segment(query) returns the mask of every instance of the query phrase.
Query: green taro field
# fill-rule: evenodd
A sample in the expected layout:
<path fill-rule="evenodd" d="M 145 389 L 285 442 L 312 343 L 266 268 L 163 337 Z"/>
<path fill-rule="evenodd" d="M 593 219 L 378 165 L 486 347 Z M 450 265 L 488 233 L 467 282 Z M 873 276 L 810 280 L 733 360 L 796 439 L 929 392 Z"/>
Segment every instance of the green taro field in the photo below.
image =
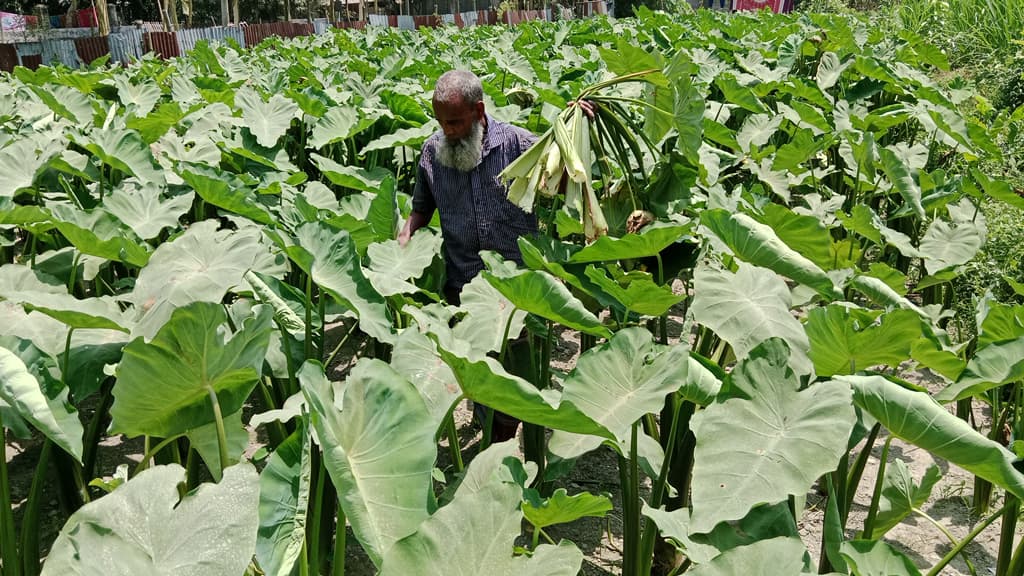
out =
<path fill-rule="evenodd" d="M 358 544 L 378 575 L 576 575 L 585 557 L 575 542 L 550 538 L 551 527 L 603 516 L 621 535 L 621 575 L 939 575 L 989 526 L 1001 531 L 994 574 L 1024 575 L 1024 551 L 1014 540 L 1024 485 L 1024 311 L 1016 278 L 1000 279 L 1002 290 L 966 294 L 960 288 L 987 238 L 986 213 L 1017 213 L 1024 204 L 1002 167 L 1006 131 L 1019 129 L 1024 110 L 994 110 L 922 35 L 851 14 L 667 14 L 640 8 L 636 17 L 457 29 L 343 31 L 242 49 L 201 44 L 185 58 L 115 67 L 17 69 L 0 80 L 0 405 L 4 443 L 32 437 L 42 445 L 27 497 L 13 499 L 8 459 L 0 460 L 0 575 L 345 575 L 346 548 Z M 537 133 L 540 142 L 506 170 L 510 200 L 538 215 L 542 233 L 520 240 L 525 267 L 484 252 L 487 269 L 465 289 L 460 308 L 444 304 L 440 231 L 425 228 L 400 248 L 395 237 L 409 209 L 420 145 L 436 128 L 430 105 L 433 80 L 450 68 L 469 68 L 483 78 L 489 114 Z M 973 530 L 948 543 L 938 564 L 918 565 L 884 537 L 928 500 L 939 470 L 916 479 L 899 460 L 883 465 L 894 438 L 974 475 Z M 528 422 L 521 440 L 460 448 L 453 412 L 468 399 Z M 620 494 L 570 493 L 561 482 L 584 454 L 603 449 L 618 472 Z M 100 444 L 117 435 L 139 440 L 144 457 L 133 467 L 102 469 Z M 809 550 L 797 527 L 809 491 L 825 494 L 822 536 Z M 46 490 L 59 494 L 59 536 L 40 539 Z M 865 521 L 850 522 L 855 490 L 863 481 L 874 487 Z M 554 364 L 555 341 L 578 340 L 580 354 L 565 371 Z M 927 388 L 906 375 L 926 371 L 942 385 Z M 880 470 L 866 472 L 873 446 L 882 448 Z M 571 103 L 583 97 L 596 107 L 592 119 Z M 507 345 L 526 331 L 528 352 Z M 349 361 L 338 382 L 329 367 Z M 254 455 L 247 426 L 262 439 Z"/>

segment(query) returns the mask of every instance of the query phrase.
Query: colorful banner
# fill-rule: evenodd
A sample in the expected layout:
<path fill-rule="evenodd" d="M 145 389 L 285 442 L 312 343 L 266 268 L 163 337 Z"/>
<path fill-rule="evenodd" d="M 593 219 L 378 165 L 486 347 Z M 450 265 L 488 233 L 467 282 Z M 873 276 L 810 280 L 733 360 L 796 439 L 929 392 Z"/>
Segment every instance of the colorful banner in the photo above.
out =
<path fill-rule="evenodd" d="M 739 11 L 751 10 L 754 11 L 767 8 L 777 13 L 781 13 L 785 11 L 786 0 L 734 0 L 734 10 Z"/>
<path fill-rule="evenodd" d="M 23 15 L 12 13 L 0 12 L 0 27 L 4 31 L 22 31 L 26 30 L 26 17 Z"/>

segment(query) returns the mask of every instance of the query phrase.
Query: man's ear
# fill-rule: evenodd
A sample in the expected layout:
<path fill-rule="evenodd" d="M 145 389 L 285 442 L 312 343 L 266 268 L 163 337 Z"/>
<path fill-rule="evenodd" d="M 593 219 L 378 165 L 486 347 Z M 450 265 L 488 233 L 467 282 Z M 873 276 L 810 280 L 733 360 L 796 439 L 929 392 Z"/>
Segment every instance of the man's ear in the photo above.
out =
<path fill-rule="evenodd" d="M 475 113 L 478 121 L 482 121 L 485 116 L 485 105 L 482 100 L 475 103 Z"/>

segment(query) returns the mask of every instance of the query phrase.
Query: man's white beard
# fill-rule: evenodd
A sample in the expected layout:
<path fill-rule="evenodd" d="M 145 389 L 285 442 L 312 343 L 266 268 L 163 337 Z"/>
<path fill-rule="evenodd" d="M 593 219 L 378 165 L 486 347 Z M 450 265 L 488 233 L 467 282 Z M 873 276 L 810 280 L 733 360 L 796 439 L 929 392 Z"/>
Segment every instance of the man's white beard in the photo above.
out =
<path fill-rule="evenodd" d="M 483 122 L 474 122 L 473 126 L 469 135 L 457 141 L 452 141 L 442 134 L 438 158 L 442 165 L 464 172 L 469 172 L 477 166 L 481 158 L 483 139 Z"/>

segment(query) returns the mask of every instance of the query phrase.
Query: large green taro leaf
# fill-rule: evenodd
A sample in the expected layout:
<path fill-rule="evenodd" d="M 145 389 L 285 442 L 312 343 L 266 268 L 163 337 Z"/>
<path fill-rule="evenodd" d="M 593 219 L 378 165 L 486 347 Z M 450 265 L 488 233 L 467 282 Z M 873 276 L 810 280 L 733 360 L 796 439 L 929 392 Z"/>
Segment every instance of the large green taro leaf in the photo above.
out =
<path fill-rule="evenodd" d="M 44 294 L 21 293 L 8 296 L 9 299 L 19 301 L 29 310 L 35 310 L 54 318 L 71 328 L 80 329 L 106 329 L 127 332 L 131 324 L 114 299 L 107 296 L 78 299 L 69 294 Z"/>
<path fill-rule="evenodd" d="M 687 572 L 693 576 L 795 576 L 812 573 L 807 567 L 807 549 L 799 538 L 780 537 L 759 541 L 749 545 L 730 549 L 709 562 Z"/>
<path fill-rule="evenodd" d="M 319 287 L 341 302 L 358 315 L 360 328 L 369 335 L 383 342 L 393 342 L 395 337 L 384 297 L 376 291 L 364 274 L 351 236 L 346 231 L 338 231 L 321 222 L 309 222 L 300 226 L 296 232 L 297 245 L 283 247 L 290 259 L 306 272 Z"/>
<path fill-rule="evenodd" d="M 111 128 L 95 129 L 87 135 L 83 134 L 72 135 L 72 141 L 89 151 L 102 162 L 128 175 L 134 176 L 143 184 L 154 183 L 161 186 L 166 185 L 166 180 L 162 171 L 157 164 L 149 147 L 139 134 L 132 130 Z"/>
<path fill-rule="evenodd" d="M 161 199 L 160 188 L 155 185 L 137 187 L 125 185 L 115 190 L 104 199 L 103 205 L 105 209 L 131 228 L 142 239 L 147 240 L 157 237 L 164 228 L 178 229 L 179 225 L 178 219 L 190 210 L 195 195 L 191 193 L 182 194 L 166 200 Z"/>
<path fill-rule="evenodd" d="M 49 84 L 47 85 L 29 85 L 29 89 L 48 107 L 57 115 L 63 116 L 75 124 L 88 126 L 93 123 L 94 107 L 88 96 L 81 91 L 68 86 Z"/>
<path fill-rule="evenodd" d="M 847 383 L 853 388 L 855 404 L 873 416 L 895 436 L 930 452 L 1020 497 L 1024 496 L 1024 476 L 1015 467 L 1016 456 L 1004 447 L 980 434 L 964 421 L 949 412 L 925 393 L 908 390 L 880 376 L 840 376 L 836 379 Z"/>
<path fill-rule="evenodd" d="M 694 457 L 692 530 L 697 533 L 709 532 L 718 522 L 742 519 L 756 504 L 782 502 L 790 495 L 803 495 L 822 474 L 831 471 L 844 453 L 856 418 L 848 386 L 826 381 L 800 391 L 800 383 L 788 365 L 789 352 L 784 341 L 773 338 L 758 346 L 747 359 L 741 361 L 730 375 L 732 397 L 711 405 L 694 416 L 691 425 L 697 442 Z"/>
<path fill-rule="evenodd" d="M 385 179 L 393 175 L 390 171 L 381 167 L 376 167 L 372 169 L 367 169 L 354 166 L 347 166 L 339 164 L 329 158 L 313 153 L 310 157 L 319 170 L 333 183 L 339 186 L 356 190 L 377 192 L 380 188 Z"/>
<path fill-rule="evenodd" d="M 38 266 L 32 267 L 23 264 L 9 263 L 0 266 L 0 296 L 6 299 L 11 299 L 13 294 L 26 293 L 40 293 L 56 295 L 67 294 L 67 288 L 57 277 L 44 273 Z"/>
<path fill-rule="evenodd" d="M 227 315 L 220 304 L 198 302 L 176 310 L 150 343 L 139 337 L 125 347 L 122 360 L 117 369 L 117 380 L 113 389 L 114 402 L 111 409 L 111 431 L 131 436 L 146 435 L 167 438 L 215 421 L 211 398 L 215 393 L 222 415 L 238 412 L 259 379 L 272 328 L 272 310 L 262 305 L 254 308 L 255 315 L 243 323 L 228 340 L 225 333 Z"/>
<path fill-rule="evenodd" d="M 840 304 L 833 304 L 826 307 L 813 309 L 809 312 L 805 327 L 810 344 L 810 357 L 814 363 L 815 371 L 819 376 L 830 376 L 834 374 L 852 374 L 876 365 L 895 367 L 910 357 L 911 345 L 922 336 L 921 321 L 917 314 L 909 310 L 895 310 L 885 314 Z"/>
<path fill-rule="evenodd" d="M 67 373 L 64 379 L 71 396 L 76 404 L 99 390 L 107 377 L 104 371 L 107 365 L 114 365 L 120 360 L 124 345 L 130 340 L 130 336 L 120 331 L 104 330 L 75 330 L 72 334 L 72 344 L 67 365 Z M 65 332 L 61 346 L 61 355 L 57 358 L 61 366 L 64 361 L 62 356 L 67 332 Z"/>
<path fill-rule="evenodd" d="M 1009 305 L 994 301 L 990 298 L 981 298 L 977 306 L 978 330 L 978 339 L 977 344 L 979 348 L 987 346 L 993 343 L 1024 337 L 1024 305 Z"/>
<path fill-rule="evenodd" d="M 840 553 L 846 561 L 854 576 L 920 576 L 920 572 L 909 558 L 886 542 L 878 540 L 853 540 L 840 544 Z"/>
<path fill-rule="evenodd" d="M 912 209 L 917 218 L 924 220 L 926 216 L 922 203 L 921 191 L 920 187 L 914 179 L 912 173 L 912 168 L 905 157 L 889 148 L 878 148 L 878 154 L 881 165 L 895 190 L 902 196 L 904 200 Z"/>
<path fill-rule="evenodd" d="M 981 186 L 984 193 L 993 198 L 1008 204 L 1020 210 L 1024 210 L 1024 199 L 1016 193 L 1010 183 L 1004 180 L 992 180 L 978 168 L 971 169 L 971 174 Z"/>
<path fill-rule="evenodd" d="M 255 551 L 256 558 L 262 570 L 269 576 L 290 576 L 305 542 L 305 526 L 311 477 L 310 466 L 310 442 L 309 427 L 303 422 L 299 429 L 281 443 L 270 457 L 260 476 L 259 528 Z"/>
<path fill-rule="evenodd" d="M 955 382 L 935 395 L 938 402 L 950 402 L 974 396 L 1007 383 L 1018 381 L 1024 378 L 1024 336 L 1017 339 L 993 343 L 979 349 L 969 361 Z"/>
<path fill-rule="evenodd" d="M 182 104 L 175 102 L 164 102 L 145 116 L 139 117 L 127 117 L 126 122 L 127 127 L 138 132 L 145 142 L 152 144 L 168 134 L 170 129 L 178 125 L 187 114 L 187 110 L 182 110 Z M 174 132 L 170 132 L 174 136 L 178 135 Z"/>
<path fill-rule="evenodd" d="M 671 307 L 684 300 L 687 296 L 674 294 L 670 286 L 656 284 L 651 274 L 637 270 L 625 273 L 616 267 L 610 268 L 599 268 L 591 264 L 585 271 L 587 277 L 629 311 L 648 316 L 657 317 L 666 314 Z M 616 275 L 614 279 L 607 274 L 609 269 Z"/>
<path fill-rule="evenodd" d="M 724 209 L 705 210 L 701 215 L 701 223 L 711 229 L 733 252 L 741 260 L 770 269 L 786 277 L 811 287 L 827 298 L 842 299 L 842 292 L 836 288 L 827 274 L 815 264 L 785 244 L 769 226 L 760 223 L 742 213 L 732 213 Z"/>
<path fill-rule="evenodd" d="M 747 169 L 763 183 L 766 184 L 769 190 L 780 198 L 784 203 L 789 204 L 791 200 L 791 194 L 789 188 L 791 184 L 789 174 L 784 170 L 773 170 L 771 161 L 767 157 L 759 163 L 748 162 L 743 166 Z"/>
<path fill-rule="evenodd" d="M 587 264 L 570 264 L 566 261 L 575 253 L 581 250 L 579 246 L 549 238 L 545 236 L 535 236 L 531 238 L 520 237 L 519 246 L 526 266 L 531 269 L 550 273 L 570 286 L 597 299 L 602 306 L 612 306 L 617 305 L 615 299 L 607 295 L 585 275 Z"/>
<path fill-rule="evenodd" d="M 282 94 L 276 93 L 267 102 L 254 90 L 250 88 L 242 88 L 235 93 L 235 104 L 241 110 L 245 125 L 256 138 L 260 145 L 267 148 L 273 148 L 281 137 L 286 133 L 292 121 L 299 114 L 299 107 L 291 100 Z"/>
<path fill-rule="evenodd" d="M 440 252 L 441 244 L 441 236 L 427 230 L 415 234 L 403 248 L 395 239 L 372 244 L 367 248 L 367 254 L 370 260 L 369 267 L 365 271 L 367 277 L 376 290 L 383 296 L 417 292 L 418 288 L 410 280 L 418 278 Z"/>
<path fill-rule="evenodd" d="M 351 137 L 358 126 L 359 118 L 359 108 L 344 106 L 336 106 L 329 109 L 314 125 L 308 141 L 310 147 L 317 149 L 337 141 L 346 140 Z"/>
<path fill-rule="evenodd" d="M 844 70 L 856 61 L 852 58 L 848 58 L 845 62 L 841 62 L 839 56 L 835 53 L 830 51 L 822 54 L 819 61 L 815 77 L 816 82 L 819 88 L 824 92 L 833 87 L 839 80 Z"/>
<path fill-rule="evenodd" d="M 55 222 L 56 227 L 75 248 L 84 253 L 111 260 L 125 262 L 138 267 L 145 266 L 150 256 L 147 246 L 131 236 L 129 229 L 108 212 L 99 209 L 90 211 L 80 210 L 66 204 L 51 204 L 49 208 Z"/>
<path fill-rule="evenodd" d="M 611 439 L 613 434 L 584 414 L 575 405 L 563 401 L 559 392 L 551 389 L 541 391 L 525 380 L 507 373 L 498 361 L 489 357 L 471 359 L 440 347 L 438 352 L 452 370 L 467 398 L 510 415 L 522 421 L 541 425 L 549 428 L 582 434 L 589 434 Z"/>
<path fill-rule="evenodd" d="M 673 111 L 673 125 L 676 129 L 679 136 L 676 143 L 676 149 L 679 153 L 697 164 L 703 143 L 703 124 L 706 101 L 702 94 L 689 74 L 677 74 L 673 81 L 675 92 Z M 647 114 L 648 121 L 655 116 L 663 116 L 650 109 Z"/>
<path fill-rule="evenodd" d="M 13 196 L 20 190 L 31 187 L 38 172 L 58 151 L 44 143 L 31 138 L 17 139 L 12 143 L 0 149 L 0 171 L 4 176 L 0 181 L 0 198 Z M 42 153 L 36 152 L 39 147 L 43 149 Z"/>
<path fill-rule="evenodd" d="M 149 264 L 140 272 L 133 291 L 127 299 L 134 304 L 140 317 L 133 333 L 151 338 L 169 317 L 174 308 L 198 301 L 219 303 L 228 291 L 243 285 L 245 272 L 256 268 L 260 257 L 268 252 L 268 247 L 262 244 L 259 229 L 249 228 L 237 231 L 219 230 L 217 220 L 206 220 L 192 224 L 184 234 L 159 246 L 150 259 Z"/>
<path fill-rule="evenodd" d="M 413 533 L 429 513 L 432 484 L 431 475 L 436 455 L 434 432 L 426 405 L 413 385 L 388 365 L 378 360 L 364 359 L 354 367 L 341 390 L 334 389 L 318 364 L 308 362 L 299 370 L 299 379 L 311 412 L 312 422 L 323 451 L 326 466 L 338 494 L 341 506 L 356 536 L 371 559 L 377 566 L 394 543 Z"/>
<path fill-rule="evenodd" d="M 985 232 L 983 227 L 971 221 L 952 222 L 936 219 L 929 226 L 921 240 L 919 248 L 922 254 L 926 271 L 931 274 L 969 262 L 977 253 L 984 243 Z"/>
<path fill-rule="evenodd" d="M 726 101 L 754 113 L 765 113 L 769 111 L 758 98 L 751 88 L 743 85 L 738 81 L 733 72 L 717 75 L 714 81 L 714 85 L 720 89 Z"/>
<path fill-rule="evenodd" d="M 275 218 L 264 205 L 259 202 L 255 193 L 233 174 L 214 167 L 190 163 L 182 163 L 179 168 L 180 177 L 207 203 L 245 217 L 261 224 L 271 224 Z"/>
<path fill-rule="evenodd" d="M 0 402 L 10 407 L 22 418 L 28 421 L 48 438 L 78 460 L 81 460 L 83 448 L 83 429 L 77 413 L 67 400 L 67 389 L 63 389 L 54 397 L 48 397 L 36 376 L 31 373 L 23 360 L 14 352 L 6 348 L 0 347 Z"/>
<path fill-rule="evenodd" d="M 886 465 L 881 495 L 871 537 L 880 538 L 911 514 L 915 509 L 919 510 L 931 496 L 932 489 L 941 476 L 939 469 L 936 465 L 929 466 L 922 477 L 919 484 L 915 482 L 907 465 L 903 460 L 896 460 Z"/>
<path fill-rule="evenodd" d="M 15 204 L 11 197 L 5 197 L 0 193 L 0 225 L 14 225 L 34 234 L 43 234 L 54 228 L 50 213 L 39 206 Z"/>
<path fill-rule="evenodd" d="M 498 255 L 484 251 L 481 255 L 489 270 L 481 273 L 496 289 L 518 308 L 583 332 L 601 337 L 610 337 L 611 333 L 592 312 L 586 309 L 582 303 L 560 282 L 548 272 L 517 269 L 514 262 L 502 261 Z"/>
<path fill-rule="evenodd" d="M 419 147 L 425 141 L 438 129 L 438 125 L 432 121 L 421 126 L 412 128 L 402 128 L 386 134 L 370 142 L 362 148 L 361 154 L 377 150 L 388 150 L 400 146 Z"/>
<path fill-rule="evenodd" d="M 125 327 L 130 325 L 117 303 L 110 297 L 98 297 L 78 299 L 67 293 L 64 287 L 42 281 L 31 268 L 17 264 L 8 264 L 0 267 L 0 296 L 8 301 L 22 304 L 26 309 L 41 312 L 75 329 L 101 328 L 128 332 Z"/>
<path fill-rule="evenodd" d="M 126 75 L 114 75 L 106 83 L 116 88 L 120 100 L 135 117 L 145 117 L 153 108 L 161 97 L 161 89 L 154 79 L 143 80 L 138 84 L 132 84 Z"/>
<path fill-rule="evenodd" d="M 803 327 L 790 313 L 789 306 L 791 299 L 790 293 L 783 279 L 769 270 L 740 263 L 736 274 L 726 271 L 703 267 L 695 271 L 695 294 L 691 309 L 697 322 L 706 326 L 732 345 L 738 359 L 742 359 L 758 344 L 771 337 L 780 337 L 790 345 L 792 367 L 800 374 L 811 373 L 812 366 L 807 354 L 809 343 Z"/>
<path fill-rule="evenodd" d="M 823 269 L 830 269 L 833 259 L 829 248 L 832 242 L 828 228 L 824 226 L 819 218 L 811 216 L 797 214 L 785 207 L 778 204 L 770 203 L 764 207 L 763 217 L 764 221 L 785 244 Z"/>
<path fill-rule="evenodd" d="M 380 184 L 379 189 L 375 191 L 369 205 L 366 220 L 375 234 L 375 239 L 381 242 L 396 239 L 399 231 L 399 221 L 401 217 L 399 209 L 395 177 L 389 172 Z"/>
<path fill-rule="evenodd" d="M 425 403 L 433 425 L 432 429 L 437 431 L 457 399 L 461 397 L 461 391 L 456 378 L 449 367 L 438 354 L 436 345 L 429 337 L 412 327 L 403 331 L 398 337 L 391 355 L 391 367 L 411 382 L 419 392 Z"/>
<path fill-rule="evenodd" d="M 569 496 L 566 489 L 560 487 L 549 498 L 541 499 L 539 493 L 535 490 L 527 490 L 527 497 L 522 506 L 522 510 L 527 520 L 536 527 L 541 529 L 552 525 L 572 522 L 583 517 L 602 517 L 614 508 L 609 496 L 582 493 Z"/>
<path fill-rule="evenodd" d="M 0 336 L 13 336 L 30 341 L 41 350 L 55 357 L 61 355 L 65 349 L 69 330 L 65 324 L 53 318 L 36 311 L 26 312 L 23 306 L 18 303 L 2 300 L 0 304 Z M 70 367 L 78 368 L 76 355 L 76 349 L 83 346 L 119 347 L 127 340 L 123 332 L 109 330 L 82 329 L 74 331 L 71 344 L 72 356 Z M 88 375 L 72 374 L 68 384 L 74 386 L 75 379 L 89 380 Z M 73 389 L 76 400 L 81 398 L 77 389 Z M 116 361 L 117 353 L 111 360 Z M 105 377 L 100 373 L 99 380 Z"/>
<path fill-rule="evenodd" d="M 692 226 L 672 224 L 657 223 L 646 227 L 638 234 L 628 234 L 620 238 L 605 236 L 598 238 L 595 242 L 572 254 L 567 261 L 575 263 L 586 263 L 613 260 L 631 259 L 654 256 L 675 242 L 685 237 L 692 232 Z"/>
<path fill-rule="evenodd" d="M 616 333 L 610 341 L 583 354 L 574 369 L 564 381 L 562 401 L 571 403 L 590 418 L 610 431 L 620 443 L 629 442 L 633 424 L 646 414 L 659 411 L 664 404 L 666 396 L 690 382 L 687 375 L 689 365 L 687 347 L 679 344 L 669 347 L 655 344 L 650 333 L 642 328 L 627 328 Z M 576 448 L 568 452 L 561 451 L 556 454 L 563 459 L 575 458 L 600 443 L 600 438 L 593 438 L 591 442 L 578 442 L 573 445 L 554 443 L 565 448 Z M 699 404 L 708 404 L 714 397 L 716 390 L 688 390 Z"/>
<path fill-rule="evenodd" d="M 921 319 L 927 322 L 931 322 L 931 317 L 923 310 L 912 302 L 891 286 L 883 279 L 867 275 L 857 274 L 847 282 L 850 287 L 860 292 L 874 303 L 887 308 L 897 308 L 912 311 Z"/>
<path fill-rule="evenodd" d="M 254 271 L 247 271 L 243 276 L 252 288 L 253 293 L 260 302 L 268 305 L 273 309 L 275 323 L 293 336 L 304 335 L 306 330 L 304 294 L 294 287 L 276 278 Z"/>
<path fill-rule="evenodd" d="M 178 486 L 185 481 L 185 470 L 179 465 L 157 466 L 146 470 L 110 494 L 87 504 L 71 517 L 61 531 L 43 568 L 43 576 L 202 576 L 243 574 L 251 561 L 256 541 L 259 488 L 257 472 L 249 463 L 228 467 L 220 484 L 202 484 L 197 491 L 179 499 Z"/>
<path fill-rule="evenodd" d="M 644 503 L 642 510 L 643 514 L 654 521 L 662 535 L 675 541 L 690 559 L 697 564 L 707 563 L 722 552 L 735 548 L 752 544 L 757 541 L 780 537 L 799 537 L 799 532 L 787 502 L 774 505 L 764 505 L 755 507 L 740 522 L 720 523 L 709 534 L 691 534 L 690 525 L 690 511 L 685 508 L 672 511 L 661 509 L 653 509 Z"/>
<path fill-rule="evenodd" d="M 511 441 L 492 446 L 471 463 L 467 471 L 467 479 L 459 488 L 452 501 L 425 520 L 414 534 L 397 542 L 385 555 L 380 576 L 404 576 L 412 574 L 424 574 L 454 576 L 515 576 L 526 574 L 533 576 L 572 576 L 578 574 L 582 563 L 582 554 L 575 545 L 564 541 L 557 546 L 545 545 L 537 547 L 532 556 L 514 555 L 515 540 L 520 534 L 523 515 L 520 509 L 523 490 L 521 474 L 505 469 L 511 463 L 521 468 L 522 464 L 513 457 L 515 447 Z"/>
<path fill-rule="evenodd" d="M 461 300 L 459 309 L 468 313 L 454 327 L 452 333 L 455 337 L 468 343 L 474 350 L 486 353 L 501 350 L 506 338 L 516 338 L 521 333 L 528 313 L 518 309 L 483 277 L 477 276 L 464 287 L 460 296 Z"/>
<path fill-rule="evenodd" d="M 778 130 L 784 119 L 783 115 L 752 114 L 746 118 L 736 137 L 740 150 L 745 153 L 750 153 L 752 149 L 756 150 L 765 145 Z"/>

